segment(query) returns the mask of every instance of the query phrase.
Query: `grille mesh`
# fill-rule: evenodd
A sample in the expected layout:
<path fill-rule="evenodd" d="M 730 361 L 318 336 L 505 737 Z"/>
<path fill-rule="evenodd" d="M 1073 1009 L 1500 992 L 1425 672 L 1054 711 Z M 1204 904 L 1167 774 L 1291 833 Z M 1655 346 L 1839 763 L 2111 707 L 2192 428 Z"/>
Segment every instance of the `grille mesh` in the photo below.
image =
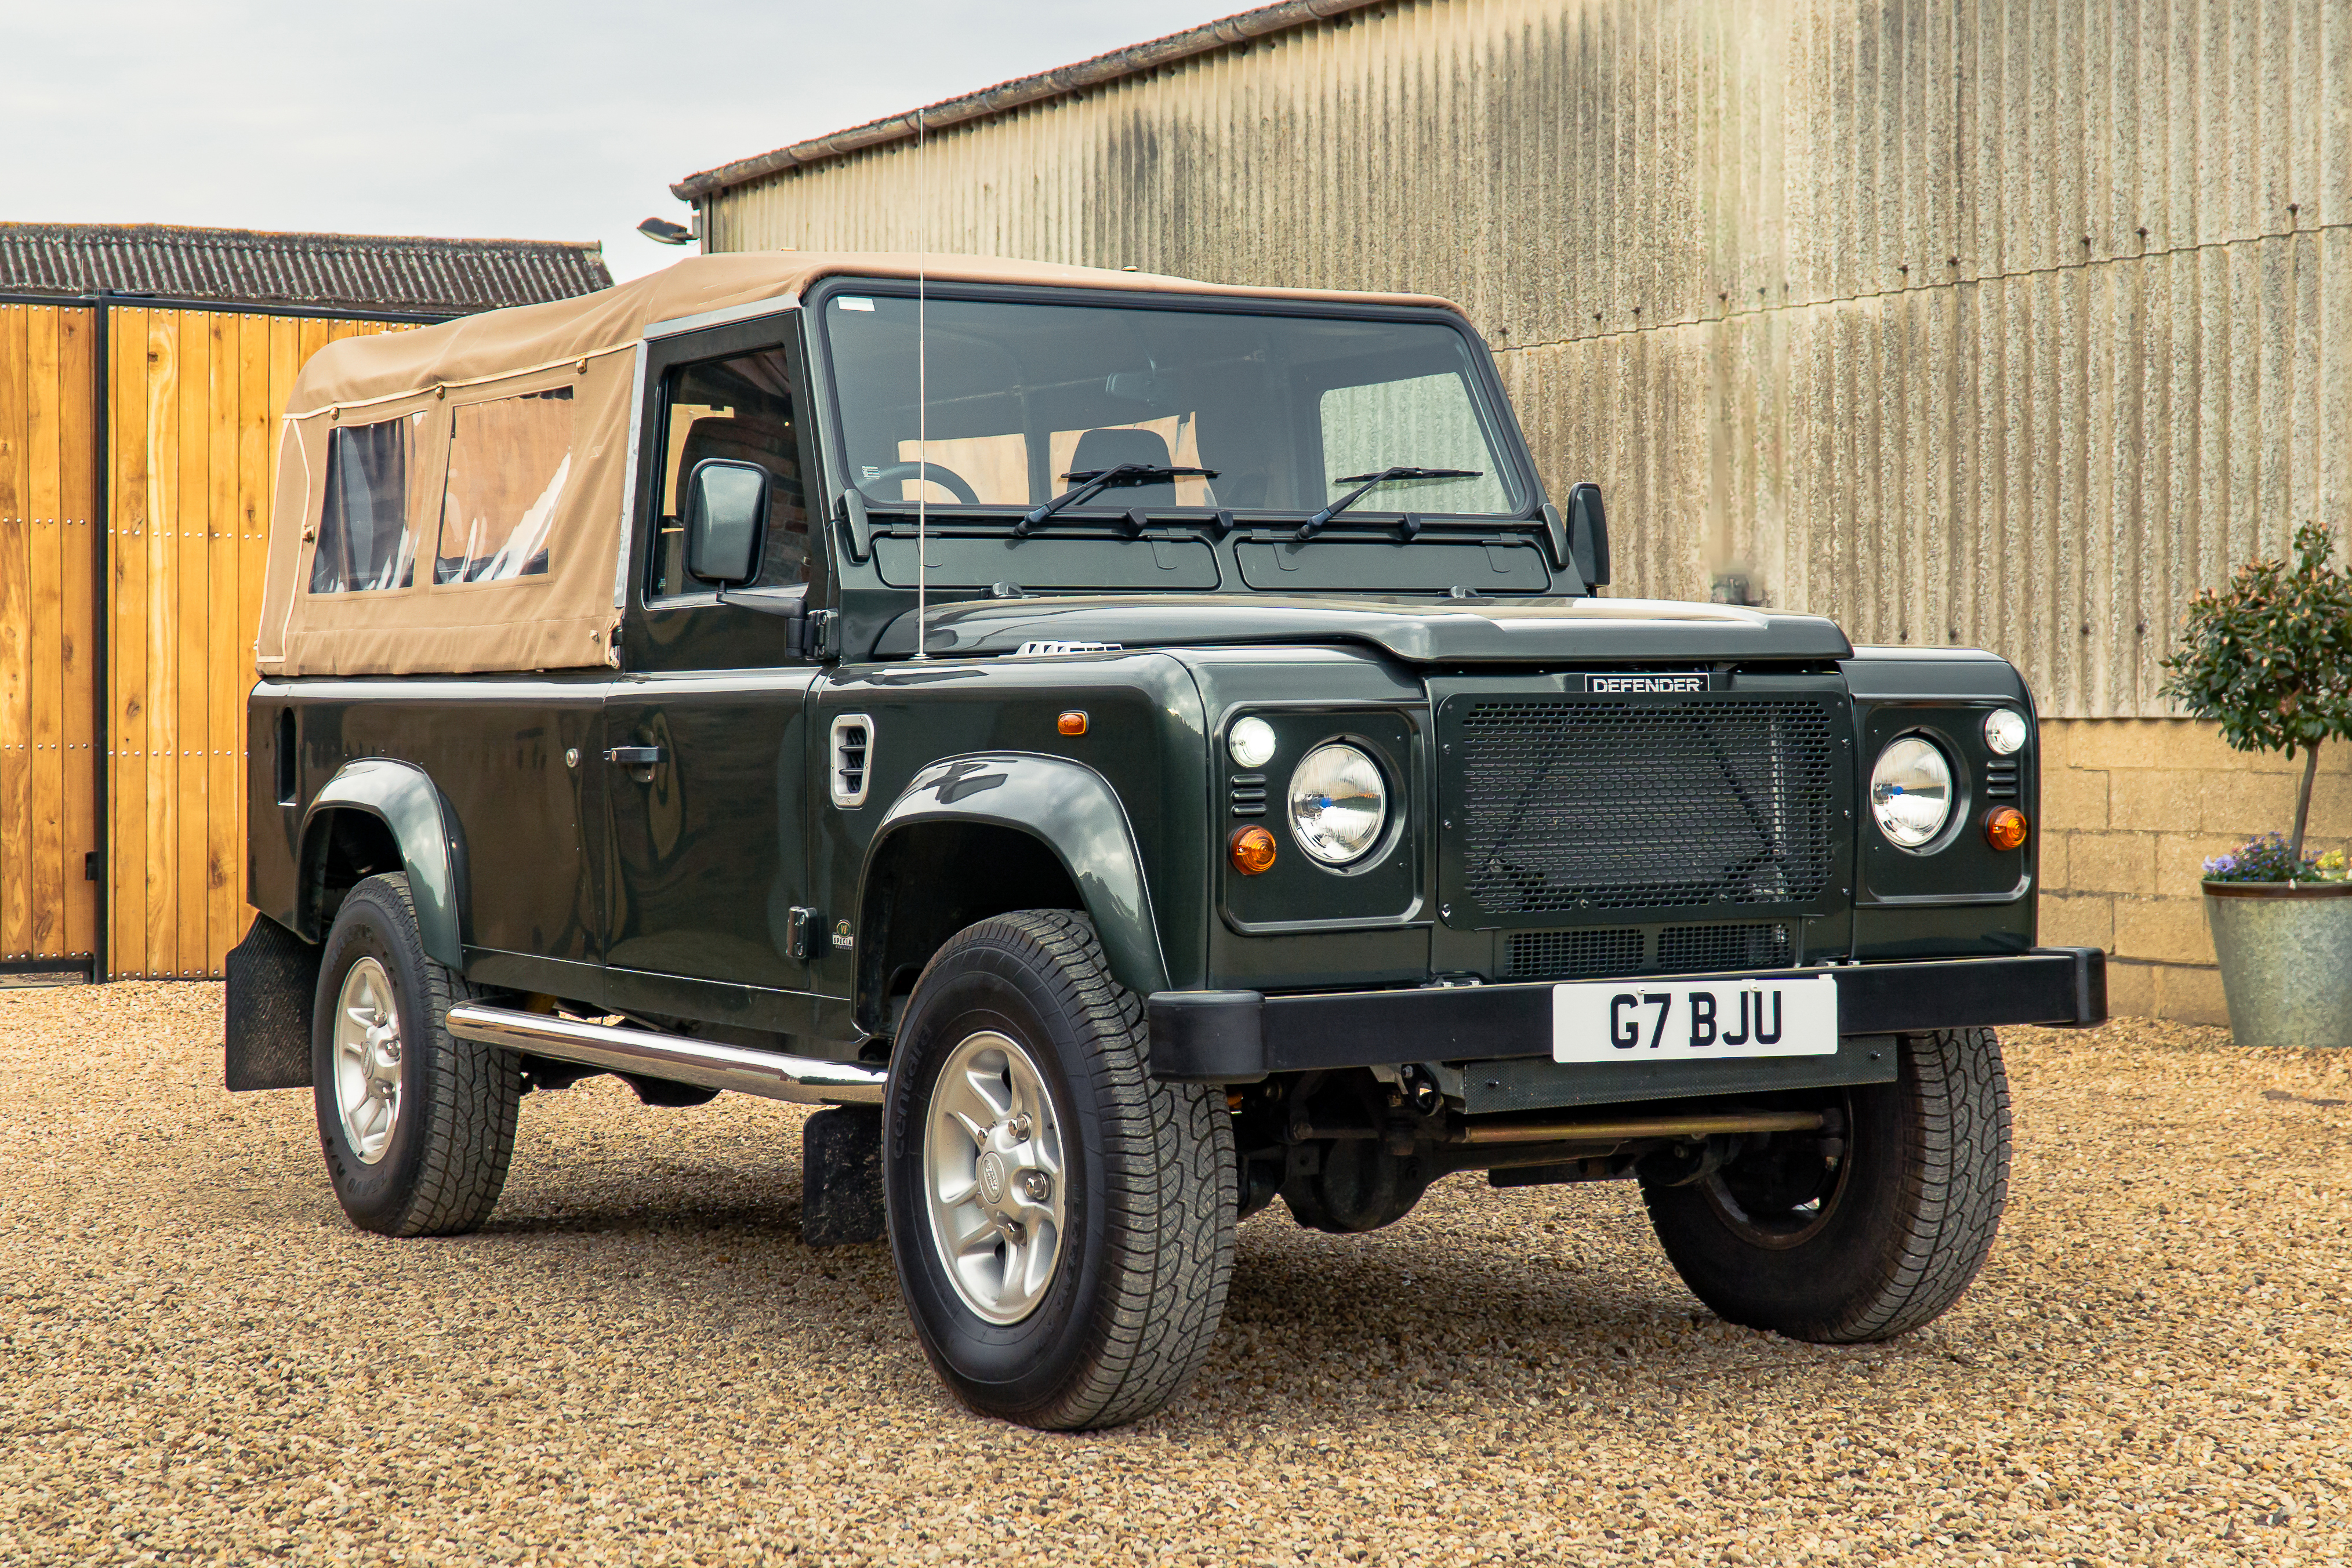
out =
<path fill-rule="evenodd" d="M 1535 978 L 1572 975 L 1603 977 L 1638 973 L 1643 966 L 1643 933 L 1638 929 L 1621 930 L 1513 932 L 1507 938 L 1507 961 L 1510 975 Z"/>
<path fill-rule="evenodd" d="M 1487 913 L 1518 915 L 1560 911 L 1782 904 L 1818 898 L 1832 872 L 1834 735 L 1823 704 L 1803 699 L 1633 703 L 1565 700 L 1474 702 L 1463 719 L 1460 738 L 1460 836 L 1466 891 Z"/>
<path fill-rule="evenodd" d="M 1507 933 L 1505 953 L 1506 973 L 1518 979 L 1600 978 L 1648 973 L 1673 973 L 1789 967 L 1792 961 L 1788 926 L 1780 924 L 1738 923 L 1667 927 L 1659 932 L 1654 958 L 1645 957 L 1643 930 L 1533 931 Z"/>
<path fill-rule="evenodd" d="M 1659 934 L 1657 967 L 1663 973 L 1690 973 L 1713 970 L 1760 969 L 1788 966 L 1791 959 L 1787 927 L 1780 925 L 1748 924 L 1669 927 Z"/>

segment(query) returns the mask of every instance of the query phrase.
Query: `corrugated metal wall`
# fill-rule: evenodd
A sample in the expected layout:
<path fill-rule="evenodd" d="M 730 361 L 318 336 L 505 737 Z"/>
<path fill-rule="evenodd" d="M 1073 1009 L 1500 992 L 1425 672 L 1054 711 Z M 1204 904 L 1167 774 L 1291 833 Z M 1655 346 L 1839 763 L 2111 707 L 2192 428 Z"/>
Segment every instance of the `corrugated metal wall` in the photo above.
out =
<path fill-rule="evenodd" d="M 2046 0 L 1798 4 L 1421 0 L 1232 48 L 1052 103 L 777 176 L 713 198 L 704 217 L 710 247 L 912 247 L 926 206 L 930 247 L 1167 271 L 1219 280 L 1431 290 L 1460 300 L 1492 342 L 1550 483 L 1598 479 L 1610 495 L 1622 592 L 1703 597 L 1718 576 L 1744 575 L 1763 602 L 1836 616 L 1858 640 L 1985 645 L 2021 664 L 2053 714 L 2158 715 L 2156 661 L 2186 593 L 2313 517 L 2352 527 L 2352 6 L 2342 0 Z"/>

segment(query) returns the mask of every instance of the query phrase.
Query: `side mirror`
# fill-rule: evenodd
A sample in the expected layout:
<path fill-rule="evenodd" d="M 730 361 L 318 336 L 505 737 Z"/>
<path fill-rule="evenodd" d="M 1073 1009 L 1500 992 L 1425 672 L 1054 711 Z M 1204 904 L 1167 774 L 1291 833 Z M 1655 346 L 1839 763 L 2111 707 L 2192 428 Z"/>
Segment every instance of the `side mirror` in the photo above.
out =
<path fill-rule="evenodd" d="M 749 584 L 758 574 L 765 519 L 768 511 L 770 478 L 765 469 L 755 464 L 712 458 L 698 463 L 688 477 L 685 520 L 687 570 L 693 578 L 727 587 Z"/>
<path fill-rule="evenodd" d="M 1605 513 L 1600 486 L 1588 481 L 1575 484 L 1570 492 L 1568 512 L 1570 548 L 1576 568 L 1589 588 L 1605 585 L 1611 581 L 1610 551 Z"/>

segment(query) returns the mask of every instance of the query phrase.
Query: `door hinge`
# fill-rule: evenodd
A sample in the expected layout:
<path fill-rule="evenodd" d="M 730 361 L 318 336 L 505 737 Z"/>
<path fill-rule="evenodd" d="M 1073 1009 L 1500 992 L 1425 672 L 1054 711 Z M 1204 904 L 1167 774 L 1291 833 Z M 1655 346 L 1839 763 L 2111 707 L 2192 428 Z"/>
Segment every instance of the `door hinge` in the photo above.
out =
<path fill-rule="evenodd" d="M 788 957 L 807 963 L 818 956 L 816 940 L 819 930 L 819 911 L 812 908 L 795 906 L 788 909 L 785 928 L 785 944 Z"/>
<path fill-rule="evenodd" d="M 803 658 L 823 658 L 834 656 L 838 651 L 835 642 L 836 611 L 817 610 L 805 613 L 801 621 L 799 651 Z"/>

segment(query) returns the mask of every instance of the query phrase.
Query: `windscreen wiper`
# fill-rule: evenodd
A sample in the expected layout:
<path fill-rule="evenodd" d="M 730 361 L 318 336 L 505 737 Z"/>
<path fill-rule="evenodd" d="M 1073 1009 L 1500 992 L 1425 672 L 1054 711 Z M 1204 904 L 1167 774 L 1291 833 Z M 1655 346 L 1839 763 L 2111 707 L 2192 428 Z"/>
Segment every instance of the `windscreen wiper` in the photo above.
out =
<path fill-rule="evenodd" d="M 1311 515 L 1299 528 L 1295 537 L 1301 541 L 1310 539 L 1335 517 L 1377 486 L 1393 481 L 1483 477 L 1483 471 L 1392 465 L 1375 473 L 1342 477 L 1335 482 L 1358 485 L 1357 489 Z"/>
<path fill-rule="evenodd" d="M 1024 537 L 1034 528 L 1060 510 L 1080 503 L 1109 487 L 1162 483 L 1183 477 L 1218 478 L 1218 471 L 1197 468 L 1121 463 L 1106 469 L 1065 473 L 1064 479 L 1078 482 L 1076 487 L 1026 512 L 1013 531 L 1015 537 Z"/>

